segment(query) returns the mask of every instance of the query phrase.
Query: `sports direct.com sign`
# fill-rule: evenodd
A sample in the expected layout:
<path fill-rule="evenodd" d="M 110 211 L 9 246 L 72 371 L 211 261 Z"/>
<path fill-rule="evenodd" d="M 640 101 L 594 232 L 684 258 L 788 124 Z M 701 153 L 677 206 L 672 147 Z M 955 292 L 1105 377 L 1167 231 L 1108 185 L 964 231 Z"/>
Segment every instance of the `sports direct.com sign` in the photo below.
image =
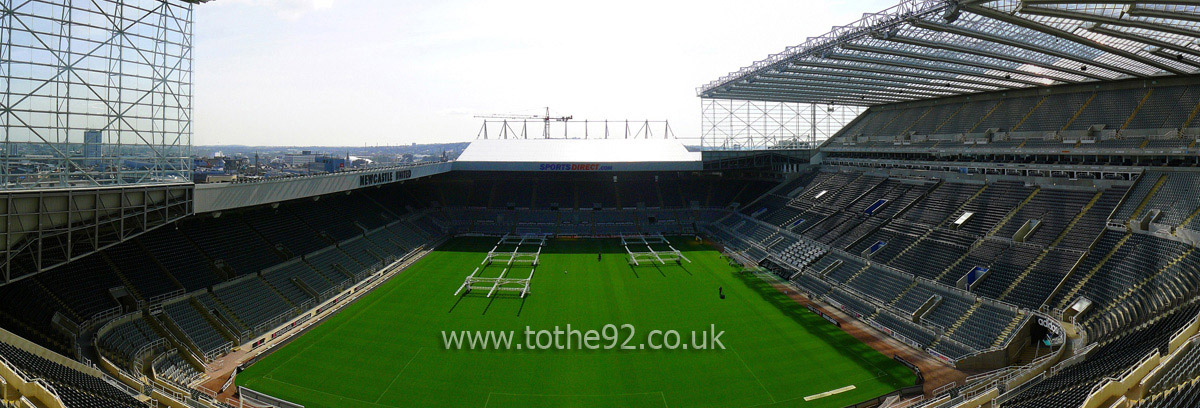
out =
<path fill-rule="evenodd" d="M 612 171 L 612 165 L 591 164 L 579 163 L 574 164 L 570 163 L 542 163 L 539 167 L 539 171 Z"/>

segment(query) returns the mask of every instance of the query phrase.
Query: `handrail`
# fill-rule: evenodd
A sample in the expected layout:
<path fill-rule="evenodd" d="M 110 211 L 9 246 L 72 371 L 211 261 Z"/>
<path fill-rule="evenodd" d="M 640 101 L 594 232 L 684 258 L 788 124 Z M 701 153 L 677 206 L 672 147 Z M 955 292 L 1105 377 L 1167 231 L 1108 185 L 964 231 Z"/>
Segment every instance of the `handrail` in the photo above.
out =
<path fill-rule="evenodd" d="M 890 328 L 883 324 L 878 322 L 874 319 L 869 319 L 868 324 L 880 329 L 885 329 L 888 334 L 892 337 L 916 349 L 920 349 L 923 347 L 916 342 L 910 339 L 895 330 Z"/>
<path fill-rule="evenodd" d="M 1086 359 L 1091 352 L 1098 347 L 1098 344 L 1093 343 L 1078 351 L 1073 355 L 1063 360 L 1047 369 L 1047 376 L 1049 377 L 1055 375 L 1059 371 L 1078 363 L 1082 360 Z"/>
<path fill-rule="evenodd" d="M 121 307 L 114 307 L 95 313 L 80 325 L 81 331 L 92 328 L 95 325 L 121 315 Z"/>
<path fill-rule="evenodd" d="M 1133 374 L 1133 372 L 1153 358 L 1160 355 L 1157 349 L 1153 349 L 1136 362 L 1123 370 L 1120 373 L 1113 376 L 1106 376 L 1100 379 L 1097 383 L 1092 386 L 1087 395 L 1090 397 L 1112 382 L 1119 382 Z"/>
<path fill-rule="evenodd" d="M 176 298 L 181 297 L 187 294 L 186 289 L 179 289 L 166 293 L 161 294 L 150 297 L 147 301 L 150 305 L 159 304 L 163 304 Z"/>
<path fill-rule="evenodd" d="M 142 355 L 152 353 L 154 349 L 161 347 L 165 348 L 166 340 L 160 337 L 138 348 L 131 356 L 135 361 L 135 372 L 142 372 L 144 368 Z M 132 376 L 131 376 L 131 378 L 137 378 Z"/>
<path fill-rule="evenodd" d="M 4 355 L 0 355 L 0 364 L 6 365 L 8 367 L 24 382 L 31 382 L 32 378 L 17 366 L 9 361 Z"/>

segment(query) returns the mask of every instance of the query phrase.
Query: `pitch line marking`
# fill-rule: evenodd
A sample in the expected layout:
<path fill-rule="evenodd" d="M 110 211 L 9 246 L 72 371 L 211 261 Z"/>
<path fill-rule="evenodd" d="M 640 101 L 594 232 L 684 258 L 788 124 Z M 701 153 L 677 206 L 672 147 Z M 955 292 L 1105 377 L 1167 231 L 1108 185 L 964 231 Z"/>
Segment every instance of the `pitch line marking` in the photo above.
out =
<path fill-rule="evenodd" d="M 364 403 L 379 407 L 391 408 L 389 406 L 383 405 L 351 397 L 335 394 L 320 390 L 299 385 L 289 382 L 271 378 L 270 381 L 317 393 L 337 398 L 350 400 Z"/>
<path fill-rule="evenodd" d="M 854 390 L 857 388 L 853 385 L 849 385 L 841 388 L 825 392 L 804 397 L 804 399 L 806 402 L 830 396 L 837 394 Z"/>
<path fill-rule="evenodd" d="M 282 367 L 286 365 L 293 359 L 306 351 L 313 346 L 317 344 L 327 336 L 332 333 L 336 332 L 347 322 L 355 319 L 367 309 L 387 297 L 381 295 L 381 297 L 371 302 L 365 307 L 356 311 L 338 324 L 322 334 L 293 355 L 288 357 L 285 361 L 277 365 L 267 372 L 264 377 L 269 376 Z M 344 312 L 353 305 L 357 304 L 365 297 L 378 292 L 381 287 L 391 282 L 405 271 L 407 267 L 397 273 L 386 281 L 381 283 L 367 293 L 345 305 L 335 313 L 324 318 L 325 320 L 308 329 L 310 332 L 318 327 L 323 326 L 335 317 Z M 390 293 L 409 281 L 416 274 L 409 273 L 394 286 L 385 291 Z M 289 344 L 298 340 L 305 334 L 310 333 L 295 333 L 293 338 L 286 340 Z"/>
<path fill-rule="evenodd" d="M 409 365 L 416 359 L 425 348 L 426 347 L 421 347 L 410 359 L 402 368 L 396 375 L 382 394 L 376 399 L 375 403 L 378 403 L 390 390 L 395 383 L 406 370 Z"/>
<path fill-rule="evenodd" d="M 661 391 L 656 391 L 652 392 L 623 393 L 613 394 L 547 394 L 523 393 L 489 392 L 484 404 L 484 408 L 488 407 L 492 395 L 512 396 L 521 397 L 540 397 L 544 398 L 561 397 L 612 397 L 623 396 L 646 395 L 652 395 L 657 394 L 661 396 L 665 407 L 669 408 L 665 397 L 665 393 Z"/>
<path fill-rule="evenodd" d="M 740 355 L 740 354 L 736 349 L 730 348 L 735 354 L 743 365 L 756 381 L 762 390 L 767 393 L 773 404 L 778 402 L 771 392 L 765 387 L 761 381 L 757 376 Z"/>

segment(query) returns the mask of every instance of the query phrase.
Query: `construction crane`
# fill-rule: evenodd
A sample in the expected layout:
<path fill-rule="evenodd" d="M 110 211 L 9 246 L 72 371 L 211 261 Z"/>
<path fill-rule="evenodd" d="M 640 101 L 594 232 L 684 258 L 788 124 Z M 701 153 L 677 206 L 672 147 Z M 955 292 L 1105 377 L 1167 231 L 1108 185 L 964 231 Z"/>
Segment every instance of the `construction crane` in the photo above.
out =
<path fill-rule="evenodd" d="M 474 118 L 485 119 L 485 128 L 486 126 L 486 119 L 499 119 L 504 120 L 505 124 L 503 128 L 507 128 L 507 120 L 514 120 L 528 121 L 533 120 L 541 120 L 543 123 L 543 138 L 550 138 L 550 126 L 551 122 L 567 122 L 573 119 L 572 115 L 556 117 L 550 116 L 550 108 L 545 106 L 545 115 L 509 115 L 505 114 L 479 115 L 474 116 Z"/>

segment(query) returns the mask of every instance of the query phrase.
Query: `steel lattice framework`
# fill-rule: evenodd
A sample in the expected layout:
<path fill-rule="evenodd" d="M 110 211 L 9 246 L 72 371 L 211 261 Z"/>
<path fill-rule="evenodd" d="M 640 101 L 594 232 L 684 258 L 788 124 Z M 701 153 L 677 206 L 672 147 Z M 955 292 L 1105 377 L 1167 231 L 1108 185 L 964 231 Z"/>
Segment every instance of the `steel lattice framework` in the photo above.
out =
<path fill-rule="evenodd" d="M 818 104 L 727 99 L 701 98 L 701 148 L 708 150 L 740 150 L 812 148 L 831 137 L 861 113 L 865 108 L 854 106 L 839 106 Z"/>
<path fill-rule="evenodd" d="M 3 130 L 0 158 L 0 189 L 16 189 L 189 182 L 192 108 L 192 3 L 175 0 L 0 0 L 0 82 L 3 88 L 0 98 L 0 126 Z"/>
<path fill-rule="evenodd" d="M 1182 75 L 1200 73 L 1200 0 L 1121 1 L 1057 0 L 906 0 L 895 6 L 796 45 L 698 88 L 698 95 L 704 98 L 867 106 L 963 94 L 1061 84 L 1168 75 Z"/>
<path fill-rule="evenodd" d="M 192 13 L 194 0 L 0 0 L 0 149 L 0 250 L 0 286 L 65 264 L 145 232 L 169 224 L 192 213 L 191 159 L 192 75 Z"/>

